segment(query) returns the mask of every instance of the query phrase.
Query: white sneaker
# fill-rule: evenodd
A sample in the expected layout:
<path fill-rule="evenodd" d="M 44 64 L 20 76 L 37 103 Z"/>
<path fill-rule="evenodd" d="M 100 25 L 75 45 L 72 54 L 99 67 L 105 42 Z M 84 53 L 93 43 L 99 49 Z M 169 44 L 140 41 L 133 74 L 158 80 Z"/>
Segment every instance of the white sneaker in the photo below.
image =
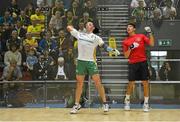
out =
<path fill-rule="evenodd" d="M 143 107 L 143 111 L 146 112 L 150 111 L 149 110 L 149 104 L 148 103 L 144 103 Z"/>
<path fill-rule="evenodd" d="M 106 104 L 103 104 L 103 108 L 104 112 L 108 112 L 109 110 L 109 106 L 106 102 Z"/>
<path fill-rule="evenodd" d="M 70 114 L 76 114 L 79 109 L 80 111 L 81 105 L 80 104 L 76 104 L 72 107 L 72 111 L 71 109 Z"/>
<path fill-rule="evenodd" d="M 124 104 L 125 102 L 124 110 L 128 111 L 129 109 L 130 111 L 130 101 L 129 100 L 125 100 Z"/>

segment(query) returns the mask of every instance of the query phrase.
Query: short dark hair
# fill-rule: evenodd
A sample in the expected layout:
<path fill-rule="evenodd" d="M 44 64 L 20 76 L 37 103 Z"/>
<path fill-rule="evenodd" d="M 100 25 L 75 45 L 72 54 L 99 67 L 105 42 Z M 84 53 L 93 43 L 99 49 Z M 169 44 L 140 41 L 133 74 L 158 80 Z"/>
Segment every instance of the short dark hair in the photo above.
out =
<path fill-rule="evenodd" d="M 137 26 L 133 23 L 128 23 L 127 27 L 129 25 L 130 25 L 134 27 L 135 29 L 136 27 Z"/>

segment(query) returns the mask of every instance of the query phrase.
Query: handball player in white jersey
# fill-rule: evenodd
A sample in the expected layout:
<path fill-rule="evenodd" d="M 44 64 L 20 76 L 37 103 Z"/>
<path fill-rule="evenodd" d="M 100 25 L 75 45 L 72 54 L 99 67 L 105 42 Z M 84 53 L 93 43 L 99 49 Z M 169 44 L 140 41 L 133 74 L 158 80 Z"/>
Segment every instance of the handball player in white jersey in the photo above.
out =
<path fill-rule="evenodd" d="M 109 106 L 107 103 L 105 95 L 105 91 L 103 85 L 101 84 L 101 80 L 99 74 L 96 62 L 96 59 L 94 58 L 94 54 L 97 46 L 99 46 L 105 49 L 106 51 L 111 52 L 116 56 L 120 54 L 118 50 L 117 49 L 113 49 L 106 45 L 101 38 L 93 33 L 93 31 L 95 28 L 92 22 L 87 22 L 86 25 L 86 32 L 80 32 L 76 30 L 73 26 L 67 26 L 67 29 L 71 34 L 74 37 L 78 40 L 78 54 L 76 70 L 76 75 L 77 83 L 75 97 L 75 103 L 70 113 L 73 114 L 77 113 L 77 112 L 81 107 L 80 103 L 79 105 L 81 95 L 82 93 L 83 86 L 85 75 L 90 75 L 95 84 L 97 91 L 98 89 L 98 93 L 99 93 L 103 103 L 103 110 L 104 112 L 108 112 L 109 110 Z"/>

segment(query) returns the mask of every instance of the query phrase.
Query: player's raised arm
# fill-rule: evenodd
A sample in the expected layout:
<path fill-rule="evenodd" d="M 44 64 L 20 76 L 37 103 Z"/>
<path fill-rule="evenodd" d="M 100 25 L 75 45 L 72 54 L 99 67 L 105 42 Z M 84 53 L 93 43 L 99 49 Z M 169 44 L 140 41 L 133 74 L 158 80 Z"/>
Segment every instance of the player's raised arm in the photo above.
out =
<path fill-rule="evenodd" d="M 73 27 L 74 26 L 69 25 L 67 27 L 68 32 L 70 32 L 72 36 L 73 36 L 78 39 L 79 32 Z"/>

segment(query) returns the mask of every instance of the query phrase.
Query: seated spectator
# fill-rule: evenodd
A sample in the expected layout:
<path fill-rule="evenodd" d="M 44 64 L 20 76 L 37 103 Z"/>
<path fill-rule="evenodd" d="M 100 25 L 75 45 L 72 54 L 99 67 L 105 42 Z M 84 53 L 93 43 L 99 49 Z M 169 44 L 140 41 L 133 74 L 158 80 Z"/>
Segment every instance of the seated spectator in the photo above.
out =
<path fill-rule="evenodd" d="M 4 80 L 11 81 L 15 81 L 16 80 L 17 81 L 21 79 L 22 78 L 22 74 L 20 68 L 17 64 L 17 61 L 16 60 L 12 58 L 9 63 L 11 65 L 6 66 L 3 71 L 3 74 L 1 79 Z"/>
<path fill-rule="evenodd" d="M 25 14 L 25 11 L 21 10 L 20 15 L 18 17 L 18 21 L 20 21 L 21 22 L 22 26 L 26 27 L 31 24 L 30 17 Z"/>
<path fill-rule="evenodd" d="M 65 28 L 69 25 L 73 25 L 71 26 L 77 27 L 77 20 L 73 18 L 73 13 L 71 11 L 67 11 L 67 14 L 65 18 L 63 18 L 63 27 L 65 31 L 67 29 Z"/>
<path fill-rule="evenodd" d="M 62 20 L 63 20 L 61 16 L 61 12 L 60 11 L 56 11 L 55 15 L 52 16 L 50 21 L 49 24 L 53 24 L 54 28 L 54 30 L 55 28 L 57 32 L 58 31 L 63 27 L 62 24 Z"/>
<path fill-rule="evenodd" d="M 21 21 L 17 21 L 14 28 L 17 32 L 18 33 L 18 37 L 20 37 L 20 39 L 24 39 L 26 36 L 27 29 L 24 28 Z"/>
<path fill-rule="evenodd" d="M 11 0 L 11 4 L 8 8 L 8 10 L 12 16 L 13 14 L 17 16 L 20 14 L 20 9 L 18 5 L 17 4 L 17 0 Z"/>
<path fill-rule="evenodd" d="M 45 17 L 40 9 L 41 8 L 36 8 L 35 13 L 34 15 L 31 15 L 30 19 L 31 18 L 32 20 L 32 16 L 35 16 L 36 16 L 38 21 L 37 20 L 37 25 L 38 23 L 40 27 L 41 25 L 41 29 L 44 29 L 45 21 Z"/>
<path fill-rule="evenodd" d="M 156 72 L 154 68 L 150 65 L 149 67 L 148 65 L 149 75 L 149 80 L 155 81 L 156 79 Z"/>
<path fill-rule="evenodd" d="M 132 0 L 130 6 L 132 9 L 139 7 L 139 2 L 138 4 L 139 0 Z M 143 1 L 143 7 L 146 7 L 146 4 L 144 0 Z"/>
<path fill-rule="evenodd" d="M 95 20 L 97 16 L 96 17 L 97 12 L 95 7 L 93 5 L 91 0 L 87 0 L 86 2 L 86 6 L 85 7 L 82 11 L 84 12 L 82 13 L 86 12 L 89 13 L 89 17 Z"/>
<path fill-rule="evenodd" d="M 35 51 L 32 47 L 28 53 L 26 60 L 26 65 L 28 69 L 28 70 L 30 73 L 33 81 L 34 79 L 35 81 L 34 74 L 35 76 L 34 72 L 33 68 L 34 70 L 34 66 L 37 62 L 38 64 L 38 59 L 35 54 Z"/>
<path fill-rule="evenodd" d="M 156 2 L 153 2 L 151 8 L 152 6 L 153 10 L 151 12 L 150 18 L 152 19 L 153 23 L 156 27 L 160 26 L 162 23 L 162 14 L 161 9 L 158 8 Z"/>
<path fill-rule="evenodd" d="M 133 10 L 131 15 L 136 18 L 136 22 L 138 23 L 144 21 L 145 19 L 146 17 L 147 19 L 147 13 L 145 9 L 144 8 L 144 0 L 139 0 L 138 2 L 139 6 Z"/>
<path fill-rule="evenodd" d="M 6 52 L 8 50 L 7 47 L 6 43 L 8 39 L 9 39 L 11 34 L 12 34 L 12 28 L 11 28 L 9 23 L 4 23 L 3 26 L 2 35 L 1 35 L 3 40 L 5 44 L 5 48 L 4 48 Z"/>
<path fill-rule="evenodd" d="M 37 7 L 41 8 L 41 7 L 45 6 L 45 0 L 37 0 L 36 5 L 37 3 Z"/>
<path fill-rule="evenodd" d="M 55 15 L 56 11 L 60 11 L 61 15 L 61 16 L 65 17 L 65 12 L 64 8 L 63 1 L 59 0 L 56 0 L 55 3 L 55 5 L 52 9 L 52 13 L 50 14 Z"/>
<path fill-rule="evenodd" d="M 66 74 L 66 69 L 64 63 L 64 58 L 63 57 L 59 57 L 58 60 L 57 71 L 55 79 L 58 80 L 62 80 L 67 79 Z"/>
<path fill-rule="evenodd" d="M 72 40 L 71 39 L 66 37 L 65 34 L 64 30 L 60 30 L 62 31 L 59 31 L 59 38 L 57 42 L 58 47 L 59 51 L 59 56 L 63 56 L 65 60 L 66 63 L 67 59 L 67 58 L 69 50 L 72 50 Z"/>
<path fill-rule="evenodd" d="M 35 9 L 33 3 L 30 3 L 25 7 L 24 12 L 25 10 L 25 15 L 30 18 L 32 14 L 33 15 L 35 13 Z"/>
<path fill-rule="evenodd" d="M 163 9 L 163 17 L 166 19 L 174 20 L 177 15 L 176 8 L 172 6 L 172 2 L 170 0 L 167 5 L 166 3 L 166 5 Z"/>
<path fill-rule="evenodd" d="M 42 27 L 38 24 L 38 20 L 39 21 L 37 16 L 36 15 L 32 15 L 31 17 L 31 21 L 32 25 L 29 25 L 27 29 L 28 30 L 26 31 L 31 33 L 33 38 L 37 40 L 40 40 L 40 34 L 42 31 Z"/>
<path fill-rule="evenodd" d="M 5 11 L 4 14 L 4 16 L 0 17 L 0 24 L 9 23 L 7 24 L 12 24 L 13 22 L 13 17 L 12 19 L 11 15 L 9 11 Z"/>
<path fill-rule="evenodd" d="M 78 31 L 81 32 L 86 32 L 86 30 L 84 26 L 84 23 L 83 22 L 79 22 L 78 28 L 79 27 Z"/>
<path fill-rule="evenodd" d="M 38 51 L 40 52 L 44 52 L 44 50 L 47 50 L 51 52 L 52 51 L 56 51 L 57 47 L 56 41 L 55 40 L 51 38 L 51 32 L 47 31 L 45 34 L 43 39 L 39 42 L 38 47 Z"/>
<path fill-rule="evenodd" d="M 12 59 L 15 60 L 18 66 L 21 66 L 22 56 L 18 49 L 17 45 L 13 44 L 10 45 L 10 50 L 5 53 L 4 58 L 4 64 L 7 66 L 11 65 L 10 64 L 10 62 Z"/>
<path fill-rule="evenodd" d="M 94 21 L 92 20 L 94 19 L 90 18 L 89 13 L 85 12 L 84 11 L 83 16 L 79 21 L 79 23 L 84 23 L 84 24 L 90 21 Z"/>
<path fill-rule="evenodd" d="M 32 34 L 29 32 L 26 33 L 26 38 L 23 42 L 23 46 L 29 45 L 30 48 L 37 48 L 38 46 L 38 44 L 37 39 L 36 41 L 33 37 L 32 39 Z"/>
<path fill-rule="evenodd" d="M 164 62 L 162 66 L 159 71 L 159 74 L 160 80 L 164 80 L 162 81 L 168 80 L 166 81 L 171 80 L 169 78 L 171 74 L 170 75 L 171 71 L 171 68 L 169 63 L 168 62 Z"/>
<path fill-rule="evenodd" d="M 18 32 L 15 30 L 13 30 L 11 34 L 10 40 L 9 38 L 6 43 L 8 50 L 10 49 L 10 45 L 16 45 L 17 49 L 20 50 L 22 49 L 22 42 L 18 36 Z"/>
<path fill-rule="evenodd" d="M 73 14 L 73 18 L 77 20 L 78 20 L 78 19 L 81 15 L 81 11 L 83 10 L 80 10 L 80 9 L 77 2 L 75 1 L 74 0 L 70 9 L 67 11 L 72 11 Z"/>
<path fill-rule="evenodd" d="M 48 27 L 48 31 L 51 32 L 52 36 L 51 38 L 53 39 L 57 39 L 58 37 L 59 27 L 57 31 L 55 24 L 54 26 L 54 23 L 49 23 Z"/>
<path fill-rule="evenodd" d="M 34 76 L 35 79 L 38 80 L 53 80 L 51 79 L 52 77 L 51 75 L 50 77 L 52 70 L 52 66 L 54 66 L 54 61 L 52 57 L 50 55 L 49 57 L 49 52 L 47 49 L 43 54 L 39 55 L 38 62 L 39 63 L 34 64 L 33 68 Z"/>

